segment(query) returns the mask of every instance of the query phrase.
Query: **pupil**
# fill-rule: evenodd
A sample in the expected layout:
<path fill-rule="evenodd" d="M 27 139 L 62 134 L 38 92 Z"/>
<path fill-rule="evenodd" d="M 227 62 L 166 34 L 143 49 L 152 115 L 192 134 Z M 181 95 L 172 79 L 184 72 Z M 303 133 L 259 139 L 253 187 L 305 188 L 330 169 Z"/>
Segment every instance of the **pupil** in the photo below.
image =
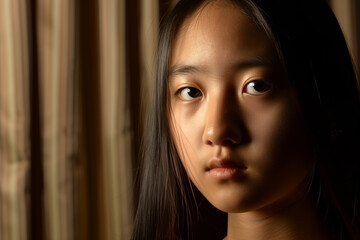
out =
<path fill-rule="evenodd" d="M 188 88 L 187 91 L 188 95 L 193 98 L 199 97 L 200 95 L 200 91 L 194 88 Z"/>
<path fill-rule="evenodd" d="M 270 89 L 270 85 L 268 84 L 264 81 L 256 80 L 258 81 L 254 81 L 254 83 L 253 88 L 257 91 L 262 92 L 266 91 Z"/>

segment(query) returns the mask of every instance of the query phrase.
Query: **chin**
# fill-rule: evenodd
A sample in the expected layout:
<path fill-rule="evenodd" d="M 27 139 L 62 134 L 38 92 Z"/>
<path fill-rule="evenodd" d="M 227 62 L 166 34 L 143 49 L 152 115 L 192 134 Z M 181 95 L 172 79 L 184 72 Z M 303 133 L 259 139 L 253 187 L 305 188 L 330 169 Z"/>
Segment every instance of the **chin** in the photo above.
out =
<path fill-rule="evenodd" d="M 258 204 L 255 203 L 259 202 L 255 199 L 251 198 L 244 198 L 243 194 L 237 194 L 233 192 L 231 193 L 233 194 L 225 194 L 227 195 L 221 194 L 222 195 L 212 199 L 207 198 L 210 203 L 216 208 L 224 212 L 229 213 L 242 213 L 250 211 L 254 209 L 255 209 Z"/>
<path fill-rule="evenodd" d="M 210 202 L 213 206 L 221 211 L 228 213 L 242 213 L 247 212 L 251 210 L 251 207 L 245 205 L 238 202 L 228 201 L 226 202 L 212 204 L 214 203 Z"/>

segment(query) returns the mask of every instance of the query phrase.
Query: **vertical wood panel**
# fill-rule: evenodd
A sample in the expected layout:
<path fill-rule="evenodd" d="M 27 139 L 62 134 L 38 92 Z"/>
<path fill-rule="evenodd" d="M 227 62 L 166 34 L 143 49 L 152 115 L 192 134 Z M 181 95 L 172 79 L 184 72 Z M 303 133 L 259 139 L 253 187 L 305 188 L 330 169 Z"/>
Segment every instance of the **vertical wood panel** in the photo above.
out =
<path fill-rule="evenodd" d="M 29 201 L 29 196 L 30 144 L 29 88 L 28 37 L 28 32 L 26 21 L 27 16 L 25 0 L 1 0 L 0 3 L 0 111 L 0 208 L 1 212 L 0 221 L 0 239 L 19 240 L 28 239 Z"/>
<path fill-rule="evenodd" d="M 119 122 L 116 122 L 116 113 L 122 110 L 122 101 L 117 101 L 119 97 L 119 86 L 124 80 L 122 74 L 124 70 L 124 61 L 122 61 L 122 55 L 119 55 L 118 48 L 122 48 L 123 42 L 118 37 L 118 32 L 122 30 L 123 21 L 118 25 L 117 16 L 124 17 L 124 8 L 120 8 L 119 13 L 117 5 L 123 6 L 123 1 L 106 0 L 100 2 L 100 52 L 101 60 L 100 65 L 102 82 L 101 80 L 102 126 L 102 136 L 101 141 L 103 148 L 104 187 L 105 191 L 106 227 L 107 239 L 121 239 L 124 230 L 120 221 L 120 197 L 120 193 L 122 186 L 119 180 L 119 161 L 123 161 L 117 153 L 119 146 L 119 139 L 123 136 L 117 131 Z"/>
<path fill-rule="evenodd" d="M 70 240 L 74 238 L 74 210 L 73 203 L 74 199 L 73 194 L 74 184 L 73 175 L 73 161 L 72 157 L 77 150 L 73 147 L 68 146 L 76 146 L 77 138 L 75 118 L 76 120 L 76 114 L 66 114 L 70 112 L 74 113 L 73 109 L 75 100 L 73 68 L 74 64 L 74 33 L 73 28 L 74 24 L 73 19 L 74 6 L 73 1 L 67 0 L 55 0 L 50 2 L 45 0 L 38 0 L 38 28 L 39 72 L 39 85 L 41 117 L 41 130 L 43 142 L 43 149 L 42 147 L 45 185 L 44 184 L 45 229 L 46 239 L 55 240 L 68 239 Z"/>
<path fill-rule="evenodd" d="M 80 75 L 82 74 L 79 72 L 84 70 L 80 66 L 80 61 L 83 57 L 80 56 L 80 40 L 81 14 L 80 10 L 81 2 L 77 0 L 75 2 L 75 22 L 74 26 L 75 30 L 75 77 L 78 81 L 74 88 L 75 93 L 79 96 L 78 111 L 78 146 L 78 154 L 76 158 L 74 169 L 74 178 L 76 182 L 74 191 L 75 199 L 75 207 L 76 211 L 75 218 L 75 229 L 76 227 L 75 235 L 75 239 L 82 240 L 86 240 L 90 239 L 89 234 L 90 233 L 89 226 L 90 213 L 88 211 L 89 207 L 88 198 L 89 194 L 89 190 L 87 184 L 88 175 L 87 172 L 87 166 L 86 152 L 85 135 L 84 131 L 85 129 L 84 122 L 85 122 L 83 114 L 84 112 L 82 105 L 83 97 L 82 95 Z M 85 37 L 81 37 L 82 40 Z"/>
<path fill-rule="evenodd" d="M 132 164 L 133 152 L 131 146 L 131 142 L 133 134 L 133 126 L 131 120 L 131 113 L 134 109 L 131 106 L 129 90 L 130 85 L 126 77 L 126 71 L 130 65 L 126 60 L 125 52 L 127 48 L 125 30 L 125 1 L 111 0 L 101 1 L 100 12 L 100 28 L 101 32 L 100 43 L 101 60 L 100 64 L 101 68 L 101 92 L 102 114 L 102 136 L 103 156 L 105 200 L 106 212 L 107 239 L 130 239 L 132 227 L 133 210 L 132 207 Z M 133 31 L 138 26 L 132 22 Z"/>

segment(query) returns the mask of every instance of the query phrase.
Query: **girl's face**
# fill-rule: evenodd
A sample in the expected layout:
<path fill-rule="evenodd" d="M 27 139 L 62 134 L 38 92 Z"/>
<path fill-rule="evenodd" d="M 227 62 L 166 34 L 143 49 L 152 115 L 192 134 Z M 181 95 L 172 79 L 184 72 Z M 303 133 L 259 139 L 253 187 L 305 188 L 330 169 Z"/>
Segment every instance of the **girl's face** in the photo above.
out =
<path fill-rule="evenodd" d="M 177 35 L 172 51 L 169 79 L 170 103 L 170 117 L 172 134 L 181 160 L 190 178 L 203 195 L 218 209 L 228 212 L 243 212 L 263 209 L 290 198 L 305 184 L 306 176 L 313 165 L 311 150 L 304 134 L 303 123 L 296 95 L 290 84 L 278 58 L 274 45 L 267 36 L 241 9 L 223 1 L 214 1 L 194 14 L 184 22 Z"/>

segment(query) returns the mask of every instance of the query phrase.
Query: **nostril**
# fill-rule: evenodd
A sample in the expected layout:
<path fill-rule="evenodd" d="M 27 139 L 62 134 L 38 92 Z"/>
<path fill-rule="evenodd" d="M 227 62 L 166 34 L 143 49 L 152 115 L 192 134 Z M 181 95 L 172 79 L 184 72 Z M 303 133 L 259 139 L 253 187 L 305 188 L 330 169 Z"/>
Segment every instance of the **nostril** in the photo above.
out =
<path fill-rule="evenodd" d="M 232 140 L 233 139 L 227 139 L 223 141 L 222 145 L 225 146 L 229 146 L 227 147 L 237 145 L 237 142 Z"/>
<path fill-rule="evenodd" d="M 206 140 L 206 144 L 212 146 L 213 144 L 213 142 L 209 140 Z"/>
<path fill-rule="evenodd" d="M 232 139 L 224 139 L 223 141 L 219 142 L 214 142 L 211 140 L 206 140 L 205 144 L 211 146 L 215 145 L 218 145 L 230 147 L 234 146 L 238 144 L 239 144 L 239 142 Z"/>

